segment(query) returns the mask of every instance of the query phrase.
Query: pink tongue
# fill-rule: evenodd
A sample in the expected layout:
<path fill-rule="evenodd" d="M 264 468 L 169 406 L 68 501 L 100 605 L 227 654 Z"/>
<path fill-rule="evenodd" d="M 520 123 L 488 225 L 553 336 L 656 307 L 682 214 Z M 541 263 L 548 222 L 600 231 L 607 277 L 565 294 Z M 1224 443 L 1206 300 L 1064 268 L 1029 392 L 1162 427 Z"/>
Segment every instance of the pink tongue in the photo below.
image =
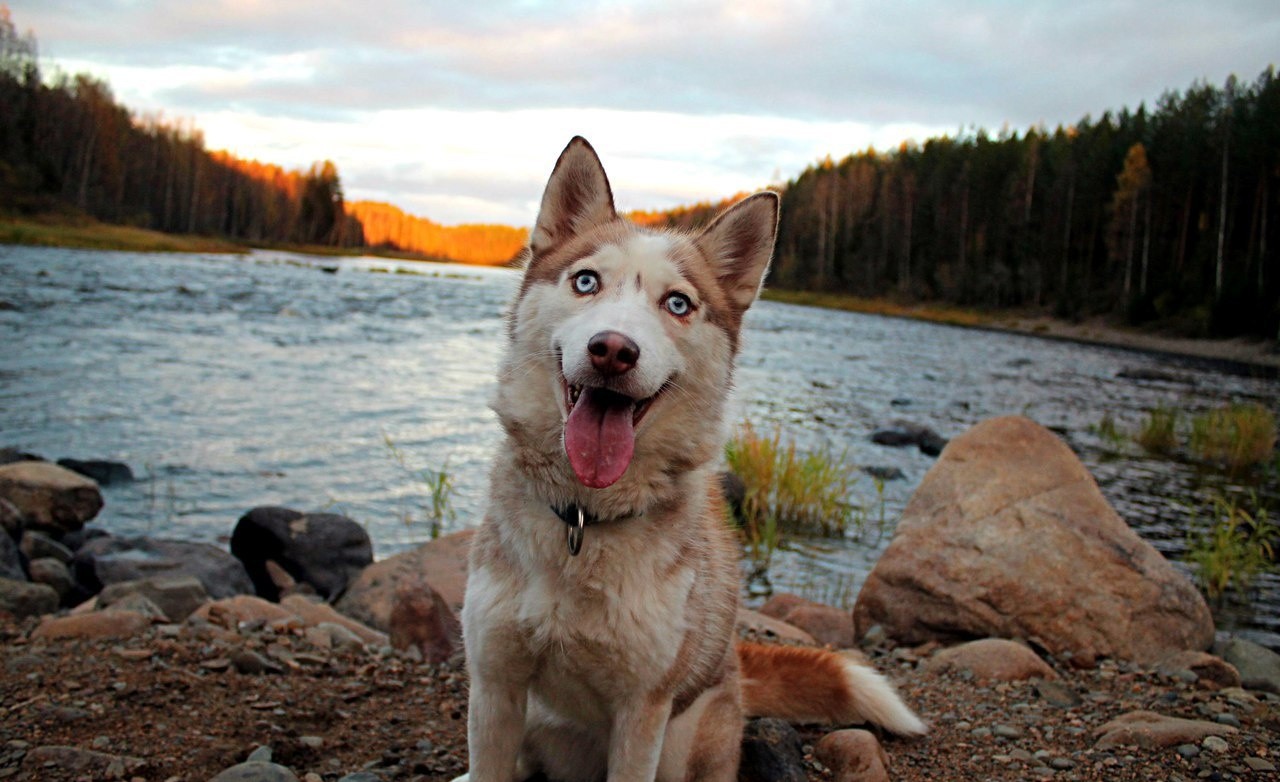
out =
<path fill-rule="evenodd" d="M 598 388 L 586 388 L 565 423 L 564 440 L 569 461 L 580 482 L 589 488 L 604 488 L 613 484 L 624 474 L 632 458 L 634 445 L 633 414 L 635 402 L 631 398 Z"/>

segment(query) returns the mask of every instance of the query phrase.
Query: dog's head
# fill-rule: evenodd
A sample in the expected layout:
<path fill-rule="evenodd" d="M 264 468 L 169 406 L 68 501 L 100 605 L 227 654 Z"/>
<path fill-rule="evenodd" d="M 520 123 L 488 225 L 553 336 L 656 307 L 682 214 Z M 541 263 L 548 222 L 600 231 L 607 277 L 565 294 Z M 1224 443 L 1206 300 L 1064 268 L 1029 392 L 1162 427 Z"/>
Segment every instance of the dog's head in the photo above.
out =
<path fill-rule="evenodd" d="M 510 321 L 511 349 L 501 375 L 497 409 L 509 432 L 546 447 L 553 426 L 560 442 L 555 461 L 567 462 L 579 484 L 595 490 L 611 486 L 630 473 L 645 473 L 650 464 L 665 472 L 706 462 L 718 448 L 723 404 L 731 379 L 742 316 L 756 298 L 772 252 L 779 210 L 777 194 L 764 191 L 738 202 L 697 235 L 640 228 L 616 213 L 608 180 L 596 153 L 585 140 L 575 137 L 561 154 L 546 188 L 529 245 L 526 272 Z"/>

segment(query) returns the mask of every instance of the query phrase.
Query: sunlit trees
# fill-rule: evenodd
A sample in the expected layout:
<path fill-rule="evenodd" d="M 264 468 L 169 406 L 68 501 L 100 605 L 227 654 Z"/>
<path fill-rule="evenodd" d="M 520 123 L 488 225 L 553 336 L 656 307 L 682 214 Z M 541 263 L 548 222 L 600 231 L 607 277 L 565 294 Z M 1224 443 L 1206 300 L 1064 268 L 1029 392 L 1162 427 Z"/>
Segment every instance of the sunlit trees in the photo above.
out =
<path fill-rule="evenodd" d="M 1033 307 L 1073 319 L 1099 315 L 1160 324 L 1192 335 L 1275 334 L 1280 327 L 1280 261 L 1277 257 L 1280 168 L 1280 84 L 1270 68 L 1249 85 L 1230 79 L 1222 89 L 1202 83 L 1163 96 L 1154 110 L 1107 112 L 1067 127 L 989 134 L 978 129 L 881 154 L 871 151 L 819 161 L 786 184 L 772 286 L 843 291 L 865 296 L 887 295 L 984 307 Z"/>

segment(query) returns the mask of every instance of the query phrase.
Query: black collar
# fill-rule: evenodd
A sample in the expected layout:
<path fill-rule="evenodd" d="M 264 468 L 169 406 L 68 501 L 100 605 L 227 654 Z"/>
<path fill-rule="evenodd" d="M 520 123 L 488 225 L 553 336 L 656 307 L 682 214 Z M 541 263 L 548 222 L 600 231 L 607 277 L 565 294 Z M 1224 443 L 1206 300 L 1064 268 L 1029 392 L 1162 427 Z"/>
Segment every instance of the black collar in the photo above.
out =
<path fill-rule="evenodd" d="M 638 514 L 606 520 L 586 512 L 579 505 L 571 504 L 562 509 L 554 505 L 550 506 L 551 511 L 568 526 L 567 543 L 571 556 L 577 556 L 580 551 L 586 527 L 602 523 L 606 521 L 615 521 L 642 515 Z"/>

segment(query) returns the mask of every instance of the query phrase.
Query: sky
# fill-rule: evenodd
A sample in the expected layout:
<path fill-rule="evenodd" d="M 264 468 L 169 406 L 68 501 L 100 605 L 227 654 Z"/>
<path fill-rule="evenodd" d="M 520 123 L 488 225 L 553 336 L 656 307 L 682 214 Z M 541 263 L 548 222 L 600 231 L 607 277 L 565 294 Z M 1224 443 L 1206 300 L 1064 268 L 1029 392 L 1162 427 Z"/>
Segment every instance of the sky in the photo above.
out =
<path fill-rule="evenodd" d="M 336 162 L 348 200 L 381 200 L 438 222 L 531 225 L 554 160 L 572 135 L 585 135 L 604 161 L 620 209 L 657 209 L 727 196 L 791 179 L 817 160 L 982 128 L 991 132 L 1068 125 L 1109 110 L 1155 104 L 1163 93 L 1203 80 L 1220 85 L 1233 73 L 1248 82 L 1280 59 L 1280 7 L 1275 0 L 899 0 L 895 2 L 760 0 L 597 2 L 562 0 L 8 0 L 15 27 L 37 35 L 44 72 L 89 73 L 108 81 L 117 99 L 134 111 L 195 122 L 208 147 L 297 169 L 328 158 Z"/>

